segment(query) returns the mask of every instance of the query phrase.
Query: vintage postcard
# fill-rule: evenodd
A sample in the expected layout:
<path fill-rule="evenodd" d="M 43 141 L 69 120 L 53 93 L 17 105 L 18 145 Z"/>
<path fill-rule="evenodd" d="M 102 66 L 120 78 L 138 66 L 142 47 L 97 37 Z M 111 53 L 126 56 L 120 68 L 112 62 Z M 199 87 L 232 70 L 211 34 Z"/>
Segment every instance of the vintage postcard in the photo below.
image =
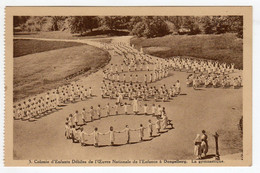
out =
<path fill-rule="evenodd" d="M 243 7 L 238 7 L 6 7 L 5 30 L 5 103 L 5 166 L 11 166 L 250 166 L 252 162 L 252 7 Z"/>

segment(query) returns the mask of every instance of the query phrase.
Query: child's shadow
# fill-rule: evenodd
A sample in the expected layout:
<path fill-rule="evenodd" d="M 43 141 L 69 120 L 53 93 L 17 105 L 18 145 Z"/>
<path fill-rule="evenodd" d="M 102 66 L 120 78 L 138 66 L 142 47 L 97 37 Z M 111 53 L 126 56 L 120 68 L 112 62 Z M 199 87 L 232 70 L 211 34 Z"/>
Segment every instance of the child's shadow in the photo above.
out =
<path fill-rule="evenodd" d="M 202 160 L 210 159 L 215 157 L 217 155 L 213 154 L 209 154 L 211 155 L 207 155 L 204 157 L 202 157 Z"/>
<path fill-rule="evenodd" d="M 98 145 L 98 148 L 107 147 L 111 145 L 109 145 Z"/>
<path fill-rule="evenodd" d="M 206 90 L 199 88 L 197 88 L 193 90 L 197 91 L 204 91 Z"/>

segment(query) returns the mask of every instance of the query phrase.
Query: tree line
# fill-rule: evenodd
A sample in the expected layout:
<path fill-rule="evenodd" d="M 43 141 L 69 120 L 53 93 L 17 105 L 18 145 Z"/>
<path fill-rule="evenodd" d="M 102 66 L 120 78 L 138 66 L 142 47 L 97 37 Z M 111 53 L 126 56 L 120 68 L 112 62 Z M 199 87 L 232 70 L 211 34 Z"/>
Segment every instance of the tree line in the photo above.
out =
<path fill-rule="evenodd" d="M 148 37 L 146 38 L 158 37 L 170 34 L 188 35 L 205 34 L 212 34 L 235 33 L 239 38 L 243 38 L 243 16 L 14 16 L 13 22 L 15 31 L 19 28 L 18 30 L 23 31 L 31 32 L 46 31 L 61 31 L 68 30 L 74 34 L 78 34 L 82 35 L 87 32 L 91 32 L 95 29 L 116 31 L 119 30 L 126 30 L 131 34 L 140 37 Z"/>

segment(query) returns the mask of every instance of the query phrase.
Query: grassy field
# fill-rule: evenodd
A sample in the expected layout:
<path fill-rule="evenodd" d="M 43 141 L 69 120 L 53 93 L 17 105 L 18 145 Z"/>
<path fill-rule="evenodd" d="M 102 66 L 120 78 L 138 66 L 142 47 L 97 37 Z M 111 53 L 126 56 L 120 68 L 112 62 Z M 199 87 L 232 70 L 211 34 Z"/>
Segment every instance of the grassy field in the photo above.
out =
<path fill-rule="evenodd" d="M 30 54 L 32 54 L 46 51 L 59 49 L 66 48 L 70 47 L 83 45 L 84 44 L 74 42 L 70 42 L 52 41 L 32 40 L 26 39 L 14 39 L 14 57 L 18 57 Z"/>
<path fill-rule="evenodd" d="M 148 39 L 142 38 L 135 38 L 131 39 L 131 43 L 135 45 L 136 48 L 140 49 L 140 47 L 143 47 L 144 52 L 152 55 L 164 58 L 175 56 L 190 56 L 190 57 L 206 59 L 217 60 L 221 62 L 231 63 L 235 63 L 235 68 L 243 69 L 243 40 L 238 38 L 233 34 L 224 34 L 222 35 L 196 35 L 192 36 L 184 35 L 170 35 L 163 37 L 152 38 Z"/>
<path fill-rule="evenodd" d="M 76 80 L 81 75 L 86 75 L 98 69 L 110 61 L 110 57 L 108 53 L 98 48 L 91 46 L 78 44 L 82 46 L 69 47 L 65 48 L 61 48 L 54 50 L 48 51 L 45 48 L 45 52 L 41 52 L 39 53 L 26 55 L 18 58 L 14 58 L 14 101 L 16 101 L 26 97 L 44 92 L 51 89 L 55 88 L 68 82 L 72 80 Z M 27 40 L 25 44 L 20 49 L 27 47 L 35 42 L 35 40 Z M 53 45 L 53 43 L 49 43 L 49 45 Z"/>
<path fill-rule="evenodd" d="M 72 34 L 68 31 L 60 31 L 42 32 L 16 32 L 14 33 L 14 37 L 19 38 L 19 37 L 38 38 L 42 38 L 61 39 L 87 39 L 104 38 L 116 36 L 124 36 L 129 34 L 129 32 L 124 30 L 116 30 L 118 31 L 110 30 L 93 30 L 92 32 L 88 32 L 81 34 L 83 35 L 77 34 Z"/>

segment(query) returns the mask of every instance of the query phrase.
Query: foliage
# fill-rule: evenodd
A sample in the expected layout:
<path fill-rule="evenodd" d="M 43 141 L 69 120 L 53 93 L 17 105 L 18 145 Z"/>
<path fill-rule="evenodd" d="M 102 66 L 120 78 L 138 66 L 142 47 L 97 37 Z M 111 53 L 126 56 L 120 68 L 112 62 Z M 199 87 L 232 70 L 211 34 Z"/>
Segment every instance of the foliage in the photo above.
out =
<path fill-rule="evenodd" d="M 129 16 L 102 16 L 104 17 L 100 17 L 100 25 L 101 25 L 103 30 L 110 30 L 127 29 L 128 27 L 128 25 L 130 21 L 131 17 Z"/>
<path fill-rule="evenodd" d="M 141 21 L 139 22 L 133 27 L 132 32 L 133 35 L 137 35 L 139 37 L 145 37 L 149 38 L 163 36 L 169 34 L 169 29 L 165 21 L 163 20 L 159 17 L 152 17 L 148 16 L 150 17 L 143 17 Z"/>
<path fill-rule="evenodd" d="M 94 16 L 72 16 L 74 17 L 70 17 L 68 21 L 69 23 L 69 28 L 72 34 L 73 33 L 80 33 L 80 35 L 81 35 L 88 30 L 92 31 L 93 28 L 97 28 L 98 26 L 98 18 Z"/>
<path fill-rule="evenodd" d="M 19 26 L 22 30 L 31 32 L 40 31 L 50 31 L 69 30 L 73 33 L 79 33 L 82 35 L 89 30 L 91 33 L 93 29 L 116 31 L 121 30 L 128 30 L 134 35 L 141 37 L 156 37 L 163 36 L 170 33 L 182 35 L 186 34 L 190 35 L 203 34 L 215 34 L 232 33 L 236 33 L 237 37 L 243 38 L 243 16 L 69 16 L 14 16 L 14 28 Z"/>

